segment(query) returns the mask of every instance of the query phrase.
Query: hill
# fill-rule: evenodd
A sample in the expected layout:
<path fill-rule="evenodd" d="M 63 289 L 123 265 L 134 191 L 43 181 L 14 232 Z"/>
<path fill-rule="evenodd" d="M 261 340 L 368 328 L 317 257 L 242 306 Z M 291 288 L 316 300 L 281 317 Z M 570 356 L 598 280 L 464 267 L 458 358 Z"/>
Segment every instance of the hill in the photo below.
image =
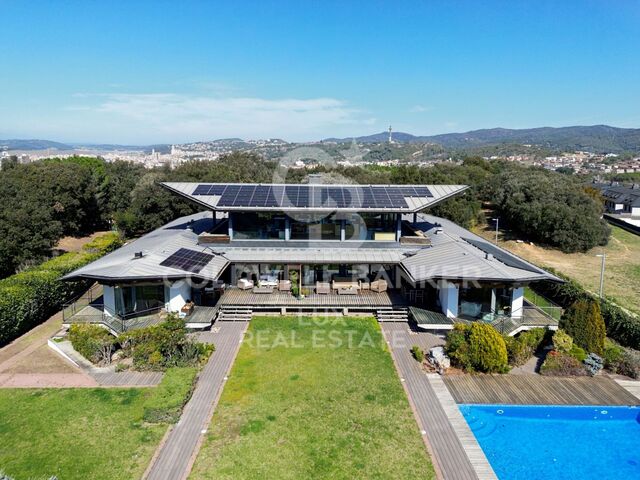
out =
<path fill-rule="evenodd" d="M 48 149 L 67 150 L 71 150 L 74 148 L 69 145 L 57 142 L 47 140 L 31 139 L 9 139 L 5 140 L 0 140 L 0 150 L 4 147 L 10 150 L 44 150 Z"/>
<path fill-rule="evenodd" d="M 446 148 L 457 149 L 466 149 L 490 145 L 509 144 L 529 144 L 551 149 L 557 149 L 565 151 L 584 150 L 600 153 L 640 152 L 640 129 L 620 128 L 603 125 L 594 126 L 546 127 L 527 129 L 512 129 L 498 128 L 477 130 L 461 133 L 451 133 L 429 136 L 417 136 L 402 132 L 393 133 L 393 141 L 405 143 L 436 143 Z M 377 134 L 355 138 L 358 143 L 377 143 L 387 141 L 389 132 L 382 132 Z M 345 142 L 351 142 L 352 138 L 336 139 L 326 139 L 326 141 Z"/>

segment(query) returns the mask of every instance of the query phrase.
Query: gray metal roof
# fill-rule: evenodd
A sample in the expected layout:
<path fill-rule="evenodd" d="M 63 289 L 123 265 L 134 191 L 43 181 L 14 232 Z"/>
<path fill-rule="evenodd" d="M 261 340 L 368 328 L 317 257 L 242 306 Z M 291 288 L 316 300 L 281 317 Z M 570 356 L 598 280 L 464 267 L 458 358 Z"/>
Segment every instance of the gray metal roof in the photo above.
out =
<path fill-rule="evenodd" d="M 275 207 L 219 206 L 221 195 L 199 195 L 193 194 L 202 182 L 166 182 L 160 184 L 173 192 L 209 209 L 225 211 L 301 211 L 332 212 L 336 211 L 349 212 L 360 212 L 364 211 L 381 212 L 391 212 L 408 213 L 417 212 L 434 205 L 469 188 L 467 185 L 371 185 L 371 187 L 389 187 L 393 188 L 404 187 L 427 187 L 432 195 L 423 197 L 409 196 L 404 197 L 407 207 L 396 207 L 383 208 L 362 204 L 354 204 L 348 207 L 327 206 L 310 208 L 292 206 L 288 201 L 282 201 L 283 204 Z M 322 184 L 314 187 L 341 188 L 351 188 L 364 187 L 361 185 L 334 185 Z M 206 185 L 262 185 L 266 184 L 221 184 L 210 183 Z M 271 184 L 268 185 L 280 187 L 297 186 L 297 185 Z"/>
<path fill-rule="evenodd" d="M 402 265 L 415 281 L 424 281 L 434 279 L 490 280 L 511 282 L 543 280 L 561 281 L 560 279 L 513 254 L 495 245 L 448 220 L 430 215 L 420 213 L 416 227 L 426 233 L 431 241 L 432 247 L 419 250 L 416 254 L 403 260 Z"/>
<path fill-rule="evenodd" d="M 243 240 L 222 244 L 198 245 L 198 234 L 212 229 L 212 212 L 202 212 L 178 219 L 67 275 L 64 279 L 87 278 L 108 282 L 117 280 L 174 279 L 190 277 L 215 280 L 230 263 L 292 263 L 315 264 L 333 263 L 344 264 L 373 263 L 401 265 L 413 280 L 449 279 L 486 280 L 513 282 L 548 280 L 561 281 L 558 278 L 504 250 L 448 220 L 424 214 L 419 214 L 417 227 L 429 237 L 431 246 L 403 245 L 396 242 L 280 241 Z M 197 275 L 174 268 L 161 266 L 160 263 L 181 248 L 214 254 L 213 258 Z M 135 258 L 135 252 L 143 252 L 142 258 Z M 412 220 L 412 215 L 406 215 L 405 220 Z"/>
<path fill-rule="evenodd" d="M 175 279 L 190 277 L 214 281 L 229 263 L 227 259 L 219 255 L 214 255 L 213 259 L 199 272 L 195 274 L 179 269 L 161 266 L 160 263 L 181 248 L 185 248 L 201 252 L 212 253 L 211 249 L 198 245 L 198 233 L 205 231 L 212 226 L 212 217 L 210 212 L 202 212 L 197 214 L 180 218 L 152 232 L 89 264 L 66 275 L 63 279 L 71 279 L 80 277 L 106 281 L 113 280 Z M 142 258 L 135 258 L 135 252 L 143 252 Z"/>
<path fill-rule="evenodd" d="M 599 183 L 601 184 L 594 184 L 594 186 L 600 189 L 605 198 L 616 203 L 627 205 L 631 207 L 640 207 L 640 187 L 636 185 L 630 186 L 605 184 Z"/>

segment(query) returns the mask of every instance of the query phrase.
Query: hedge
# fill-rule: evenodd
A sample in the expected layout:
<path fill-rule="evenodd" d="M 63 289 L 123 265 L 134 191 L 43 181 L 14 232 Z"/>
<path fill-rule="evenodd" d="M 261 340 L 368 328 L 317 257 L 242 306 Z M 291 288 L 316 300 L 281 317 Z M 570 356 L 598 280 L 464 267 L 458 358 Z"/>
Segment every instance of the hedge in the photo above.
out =
<path fill-rule="evenodd" d="M 89 287 L 90 282 L 86 281 L 62 282 L 60 278 L 74 270 L 81 267 L 114 250 L 122 244 L 118 233 L 108 233 L 97 238 L 85 245 L 81 252 L 66 253 L 15 275 L 0 280 L 0 346 L 4 345 L 41 323 L 60 310 L 63 304 L 71 300 Z"/>
<path fill-rule="evenodd" d="M 593 300 L 599 302 L 602 317 L 605 323 L 607 336 L 615 340 L 622 345 L 638 350 L 640 346 L 640 317 L 627 312 L 608 299 L 600 299 L 587 291 L 576 282 L 568 277 L 550 268 L 545 268 L 567 282 L 563 284 L 545 281 L 532 284 L 531 288 L 538 293 L 548 298 L 566 309 L 579 300 Z"/>
<path fill-rule="evenodd" d="M 191 396 L 195 384 L 196 376 L 198 369 L 194 367 L 174 367 L 168 369 L 160 383 L 146 400 L 143 406 L 144 410 L 143 417 L 144 421 L 151 423 L 173 423 L 177 422 L 181 414 L 183 408 Z"/>

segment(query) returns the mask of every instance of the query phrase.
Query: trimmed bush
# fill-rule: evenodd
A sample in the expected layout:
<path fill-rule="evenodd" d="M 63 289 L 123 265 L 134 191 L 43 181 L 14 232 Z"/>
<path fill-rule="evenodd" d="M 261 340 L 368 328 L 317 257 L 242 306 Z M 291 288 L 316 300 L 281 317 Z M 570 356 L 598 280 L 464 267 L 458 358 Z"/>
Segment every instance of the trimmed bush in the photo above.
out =
<path fill-rule="evenodd" d="M 640 379 L 640 352 L 631 349 L 625 348 L 618 365 L 618 373 L 636 379 Z"/>
<path fill-rule="evenodd" d="M 0 346 L 5 345 L 22 334 L 44 321 L 60 309 L 62 305 L 88 288 L 91 283 L 86 281 L 70 282 L 59 281 L 61 277 L 72 271 L 93 261 L 121 245 L 119 236 L 115 233 L 109 233 L 97 238 L 85 246 L 81 252 L 70 252 L 14 275 L 0 281 Z"/>
<path fill-rule="evenodd" d="M 553 334 L 552 341 L 554 350 L 555 350 L 561 353 L 568 353 L 572 350 L 573 346 L 573 340 L 563 329 L 559 329 Z"/>
<path fill-rule="evenodd" d="M 574 344 L 569 351 L 568 354 L 569 355 L 574 358 L 580 362 L 585 362 L 583 361 L 587 358 L 587 354 L 584 349 L 581 348 Z"/>
<path fill-rule="evenodd" d="M 69 337 L 73 347 L 80 354 L 93 363 L 103 365 L 107 365 L 111 363 L 111 357 L 116 345 L 117 341 L 116 337 L 100 326 L 99 325 L 71 325 L 69 332 Z"/>
<path fill-rule="evenodd" d="M 454 365 L 469 371 L 476 371 L 490 373 L 504 373 L 508 371 L 508 356 L 505 341 L 495 328 L 489 325 L 480 323 L 474 323 L 469 326 L 461 324 L 456 324 L 453 330 L 448 334 L 445 348 Z"/>
<path fill-rule="evenodd" d="M 589 375 L 594 376 L 603 368 L 603 359 L 599 356 L 591 352 L 584 361 L 585 366 Z"/>
<path fill-rule="evenodd" d="M 534 352 L 542 348 L 548 341 L 548 335 L 551 331 L 544 328 L 533 328 L 533 329 L 523 332 L 519 335 L 518 335 L 517 339 L 521 342 L 532 348 Z"/>
<path fill-rule="evenodd" d="M 197 368 L 193 367 L 173 367 L 166 371 L 162 380 L 158 386 L 154 388 L 151 394 L 144 403 L 143 408 L 143 420 L 150 423 L 173 423 L 177 422 L 181 414 L 183 408 L 190 398 L 195 384 Z"/>
<path fill-rule="evenodd" d="M 418 362 L 422 363 L 424 359 L 424 353 L 420 347 L 416 345 L 412 345 L 411 352 L 413 356 Z"/>
<path fill-rule="evenodd" d="M 551 351 L 547 356 L 540 370 L 540 374 L 548 376 L 583 376 L 587 375 L 587 371 L 582 363 L 570 355 L 554 351 Z"/>
<path fill-rule="evenodd" d="M 566 310 L 561 319 L 560 323 L 560 327 L 565 330 L 567 334 L 571 336 L 576 344 L 587 351 L 602 355 L 604 351 L 604 342 L 606 335 L 606 328 L 600 310 L 600 306 L 595 300 L 589 299 L 583 299 L 575 302 Z"/>
<path fill-rule="evenodd" d="M 603 357 L 604 364 L 605 368 L 613 372 L 614 373 L 618 373 L 618 366 L 621 360 L 624 353 L 624 348 L 619 345 L 613 341 L 609 339 L 605 339 L 605 347 Z"/>

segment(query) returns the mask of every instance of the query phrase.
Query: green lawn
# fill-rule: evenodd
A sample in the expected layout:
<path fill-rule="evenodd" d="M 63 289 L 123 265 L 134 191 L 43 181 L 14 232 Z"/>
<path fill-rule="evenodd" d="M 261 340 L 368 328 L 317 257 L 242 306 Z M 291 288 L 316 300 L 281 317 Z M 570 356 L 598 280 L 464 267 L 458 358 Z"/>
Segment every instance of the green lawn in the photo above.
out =
<path fill-rule="evenodd" d="M 145 425 L 141 422 L 143 400 L 151 392 L 144 389 L 97 389 L 0 389 L 0 469 L 17 480 L 42 479 L 55 475 L 62 480 L 132 479 L 140 478 L 167 427 L 166 425 Z"/>
<path fill-rule="evenodd" d="M 307 479 L 322 478 L 341 479 L 364 478 L 404 479 L 411 478 L 434 478 L 433 469 L 412 413 L 377 324 L 373 318 L 315 318 L 259 317 L 253 319 L 222 395 L 204 443 L 194 466 L 190 479 Z"/>

